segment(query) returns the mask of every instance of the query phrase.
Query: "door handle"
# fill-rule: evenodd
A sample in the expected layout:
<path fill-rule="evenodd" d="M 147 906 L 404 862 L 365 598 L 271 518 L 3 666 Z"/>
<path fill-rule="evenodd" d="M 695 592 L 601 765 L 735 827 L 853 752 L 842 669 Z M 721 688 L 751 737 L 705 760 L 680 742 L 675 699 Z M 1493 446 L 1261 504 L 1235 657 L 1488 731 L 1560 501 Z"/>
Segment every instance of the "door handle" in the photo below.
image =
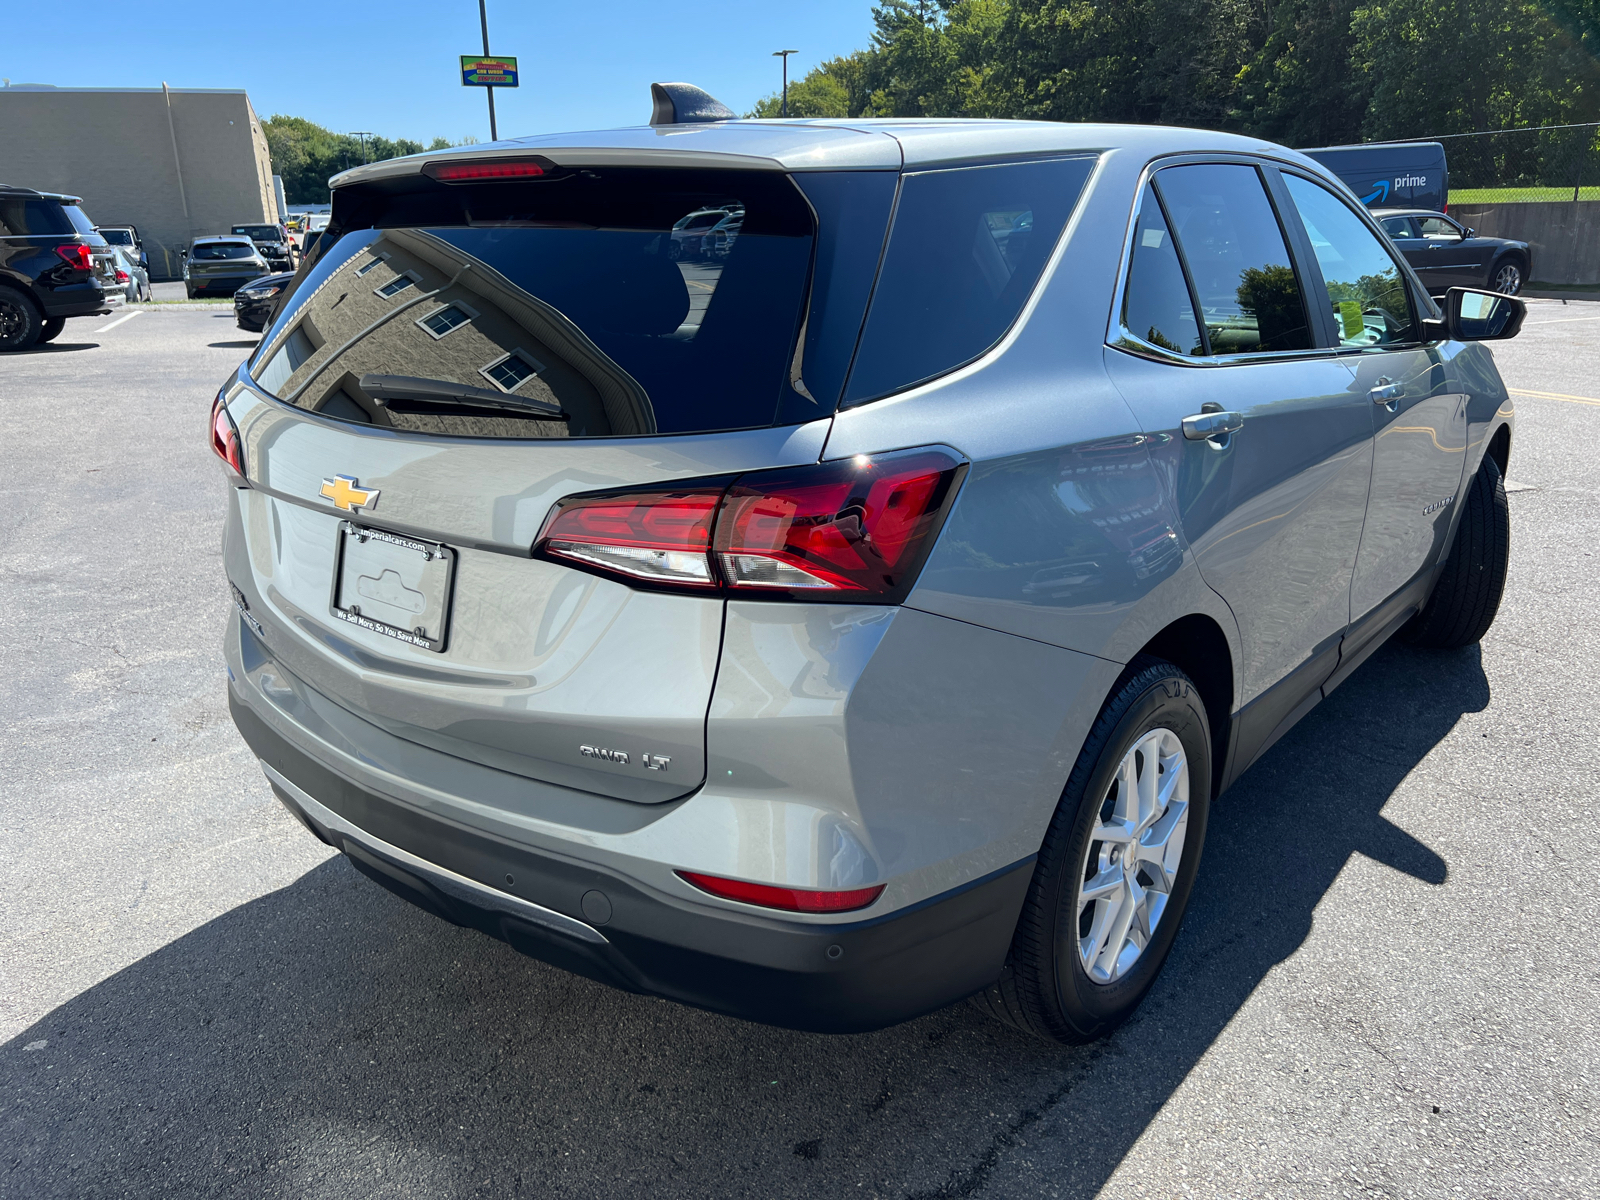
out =
<path fill-rule="evenodd" d="M 1185 438 L 1191 440 L 1204 440 L 1223 437 L 1241 429 L 1244 423 L 1244 417 L 1240 412 L 1216 411 L 1187 416 L 1182 419 L 1182 428 Z"/>
<path fill-rule="evenodd" d="M 1387 377 L 1380 376 L 1376 382 L 1378 384 L 1370 390 L 1369 395 L 1374 403 L 1385 406 L 1390 412 L 1396 411 L 1400 399 L 1404 394 L 1404 388 L 1402 384 L 1398 384 Z"/>

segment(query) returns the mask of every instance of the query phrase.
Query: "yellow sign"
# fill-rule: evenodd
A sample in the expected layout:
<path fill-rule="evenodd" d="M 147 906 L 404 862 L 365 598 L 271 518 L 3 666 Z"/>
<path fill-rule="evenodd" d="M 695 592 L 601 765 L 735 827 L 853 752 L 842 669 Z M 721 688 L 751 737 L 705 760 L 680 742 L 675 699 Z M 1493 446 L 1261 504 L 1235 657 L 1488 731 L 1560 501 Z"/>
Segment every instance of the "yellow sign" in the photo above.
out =
<path fill-rule="evenodd" d="M 1340 301 L 1338 307 L 1342 323 L 1344 340 L 1349 340 L 1361 336 L 1365 329 L 1361 303 L 1354 301 Z"/>

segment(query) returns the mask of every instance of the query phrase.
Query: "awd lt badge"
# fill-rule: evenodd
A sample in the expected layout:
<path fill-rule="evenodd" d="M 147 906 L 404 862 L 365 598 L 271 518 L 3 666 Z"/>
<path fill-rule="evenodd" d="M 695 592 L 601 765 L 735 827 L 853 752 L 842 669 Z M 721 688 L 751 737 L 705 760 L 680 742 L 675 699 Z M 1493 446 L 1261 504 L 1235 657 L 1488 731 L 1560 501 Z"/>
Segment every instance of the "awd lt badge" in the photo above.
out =
<path fill-rule="evenodd" d="M 324 478 L 319 494 L 331 500 L 336 507 L 344 511 L 351 512 L 361 508 L 369 509 L 374 508 L 380 494 L 379 489 L 361 489 L 355 476 L 337 475 L 331 478 Z"/>

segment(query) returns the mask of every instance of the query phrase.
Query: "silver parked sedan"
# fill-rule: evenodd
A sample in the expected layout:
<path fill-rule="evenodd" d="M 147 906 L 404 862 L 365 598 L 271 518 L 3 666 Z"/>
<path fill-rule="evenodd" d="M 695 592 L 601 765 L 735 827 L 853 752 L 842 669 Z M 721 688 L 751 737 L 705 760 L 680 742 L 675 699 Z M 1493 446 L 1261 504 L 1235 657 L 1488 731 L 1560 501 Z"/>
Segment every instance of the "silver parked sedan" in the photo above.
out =
<path fill-rule="evenodd" d="M 616 985 L 770 1023 L 825 1031 L 879 1028 L 974 994 L 1002 1018 L 1059 1041 L 1102 1036 L 1137 1006 L 1173 944 L 1199 866 L 1210 801 L 1393 633 L 1441 648 L 1477 641 L 1495 616 L 1505 575 L 1511 407 L 1484 340 L 1517 332 L 1520 301 L 1456 288 L 1441 311 L 1337 179 L 1302 154 L 1249 138 L 1175 129 L 1013 122 L 736 120 L 658 87 L 657 121 L 676 128 L 536 137 L 372 164 L 336 177 L 333 222 L 254 353 L 216 398 L 211 437 L 229 478 L 225 559 L 236 611 L 225 643 L 233 714 L 282 802 L 383 887 L 542 959 Z M 722 257 L 692 262 L 672 253 L 686 215 L 739 209 L 744 221 Z"/>

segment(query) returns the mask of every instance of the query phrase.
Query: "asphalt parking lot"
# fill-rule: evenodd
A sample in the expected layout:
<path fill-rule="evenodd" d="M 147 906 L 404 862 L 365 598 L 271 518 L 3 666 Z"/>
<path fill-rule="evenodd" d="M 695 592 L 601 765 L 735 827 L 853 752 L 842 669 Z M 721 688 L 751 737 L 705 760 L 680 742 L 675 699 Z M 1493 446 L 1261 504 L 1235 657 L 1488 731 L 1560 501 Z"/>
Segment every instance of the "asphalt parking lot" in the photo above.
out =
<path fill-rule="evenodd" d="M 230 610 L 218 552 L 224 483 L 205 441 L 215 387 L 255 342 L 222 311 L 161 311 L 72 321 L 55 344 L 0 360 L 0 1163 L 0 1196 L 43 1197 L 1055 1197 L 1591 1197 L 1600 1193 L 1596 1099 L 1600 1012 L 1600 728 L 1592 672 L 1600 647 L 1600 304 L 1533 300 L 1524 334 L 1494 351 L 1517 402 L 1511 579 L 1498 622 L 1480 648 L 1449 654 L 1385 648 L 1217 802 L 1195 900 L 1164 976 L 1133 1022 L 1101 1045 L 1067 1050 L 1034 1041 L 961 1005 L 877 1034 L 833 1038 L 779 1031 L 605 989 L 436 920 L 374 886 L 304 832 L 276 801 L 227 717 L 220 640 Z"/>

